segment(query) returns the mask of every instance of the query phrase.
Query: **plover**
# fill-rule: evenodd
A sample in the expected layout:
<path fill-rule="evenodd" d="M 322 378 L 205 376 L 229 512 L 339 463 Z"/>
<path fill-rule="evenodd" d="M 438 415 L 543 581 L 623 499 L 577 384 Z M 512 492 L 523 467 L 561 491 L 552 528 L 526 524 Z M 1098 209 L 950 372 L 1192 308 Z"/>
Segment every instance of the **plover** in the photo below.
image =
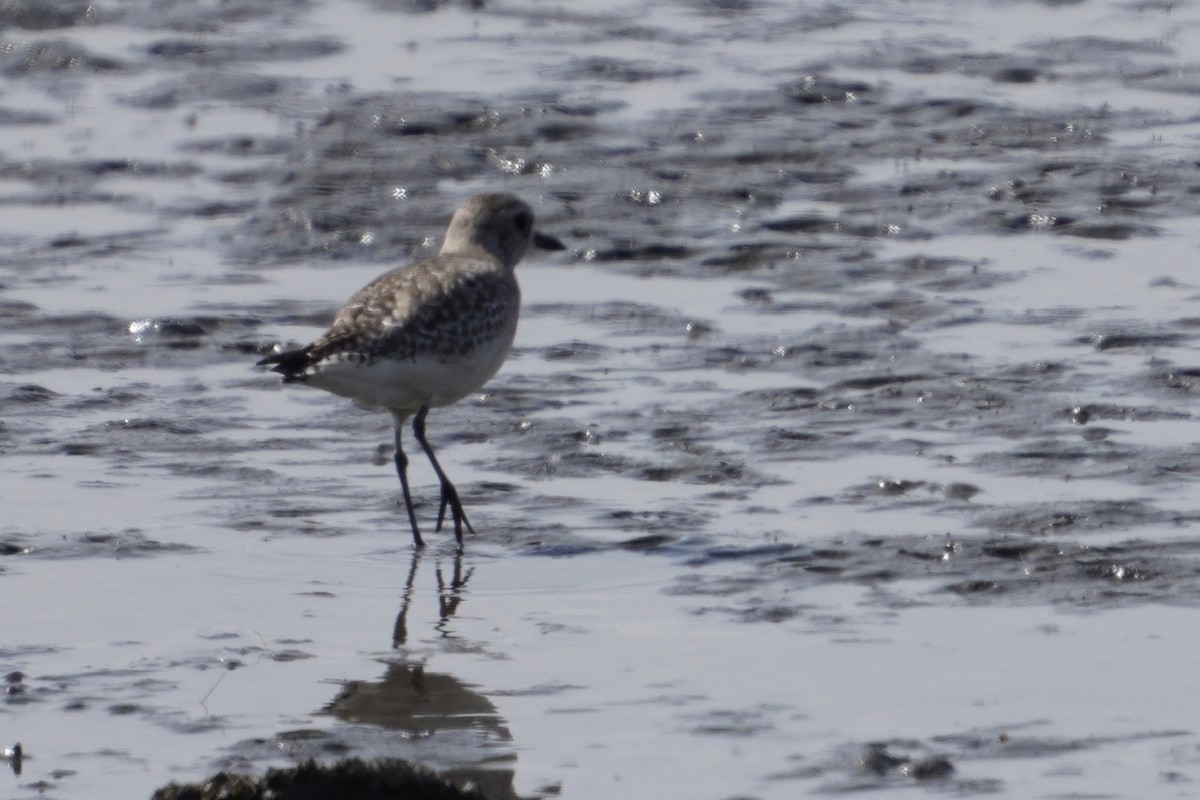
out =
<path fill-rule="evenodd" d="M 463 526 L 473 533 L 456 489 L 443 470 L 426 438 L 425 425 L 429 409 L 454 403 L 480 388 L 497 372 L 509 352 L 517 327 L 520 293 L 513 270 L 531 245 L 550 250 L 566 249 L 559 240 L 534 230 L 534 215 L 528 204 L 509 194 L 482 194 L 469 199 L 451 218 L 440 253 L 383 274 L 360 290 L 338 311 L 328 332 L 305 347 L 275 353 L 257 362 L 282 374 L 284 383 L 302 383 L 353 399 L 358 405 L 389 410 L 395 423 L 395 463 L 416 547 L 423 545 L 407 477 L 408 460 L 402 446 L 402 429 L 411 417 L 414 434 L 440 482 L 441 497 L 435 530 L 440 531 L 448 508 L 453 519 L 456 540 L 461 547 Z"/>

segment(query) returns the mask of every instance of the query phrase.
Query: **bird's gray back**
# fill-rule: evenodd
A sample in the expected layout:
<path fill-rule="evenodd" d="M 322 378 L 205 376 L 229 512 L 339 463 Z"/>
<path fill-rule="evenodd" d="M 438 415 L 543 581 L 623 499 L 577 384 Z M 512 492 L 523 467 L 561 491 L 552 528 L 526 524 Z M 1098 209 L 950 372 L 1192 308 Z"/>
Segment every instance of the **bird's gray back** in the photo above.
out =
<path fill-rule="evenodd" d="M 367 363 L 382 359 L 409 361 L 420 357 L 448 361 L 467 356 L 480 345 L 499 339 L 511 340 L 515 330 L 520 298 L 513 271 L 493 260 L 453 254 L 441 254 L 383 274 L 359 291 L 339 310 L 328 333 L 312 344 L 310 364 L 333 358 Z"/>

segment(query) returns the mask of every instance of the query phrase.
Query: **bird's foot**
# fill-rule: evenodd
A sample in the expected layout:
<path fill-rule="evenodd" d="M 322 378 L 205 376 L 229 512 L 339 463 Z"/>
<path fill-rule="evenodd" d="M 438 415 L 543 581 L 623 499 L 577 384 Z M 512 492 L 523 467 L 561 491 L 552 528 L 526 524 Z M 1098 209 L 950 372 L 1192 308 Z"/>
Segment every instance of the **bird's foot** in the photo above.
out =
<path fill-rule="evenodd" d="M 445 521 L 447 508 L 450 510 L 454 525 L 456 541 L 460 544 L 462 543 L 462 531 L 464 526 L 470 534 L 475 534 L 474 528 L 469 521 L 455 487 L 448 482 L 442 484 L 439 509 L 435 531 L 440 532 Z"/>

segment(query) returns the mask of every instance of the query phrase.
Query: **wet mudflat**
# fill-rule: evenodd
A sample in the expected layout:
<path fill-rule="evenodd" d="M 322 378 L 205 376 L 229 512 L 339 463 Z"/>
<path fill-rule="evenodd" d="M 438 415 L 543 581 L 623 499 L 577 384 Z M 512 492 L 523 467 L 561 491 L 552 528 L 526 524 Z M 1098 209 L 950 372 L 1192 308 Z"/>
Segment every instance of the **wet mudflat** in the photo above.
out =
<path fill-rule="evenodd" d="M 1200 776 L 1200 712 L 1193 666 L 1200 632 L 1200 453 L 1195 432 L 1200 286 L 1194 267 L 1200 222 L 1198 7 L 1188 3 L 666 3 L 626 4 L 286 2 L 84 4 L 66 0 L 0 10 L 0 593 L 5 605 L 0 746 L 23 745 L 0 780 L 7 797 L 146 797 L 168 781 L 348 756 L 410 759 L 498 797 L 791 797 L 824 793 L 1188 797 Z M 347 296 L 379 272 L 435 247 L 451 210 L 470 193 L 499 190 L 522 195 L 570 252 L 532 257 L 518 269 L 526 301 L 514 356 L 482 395 L 430 415 L 430 432 L 479 532 L 458 555 L 445 534 L 414 554 L 398 498 L 387 418 L 258 373 L 250 365 L 277 343 L 307 342 Z M 436 515 L 436 484 L 416 466 L 418 513 Z"/>

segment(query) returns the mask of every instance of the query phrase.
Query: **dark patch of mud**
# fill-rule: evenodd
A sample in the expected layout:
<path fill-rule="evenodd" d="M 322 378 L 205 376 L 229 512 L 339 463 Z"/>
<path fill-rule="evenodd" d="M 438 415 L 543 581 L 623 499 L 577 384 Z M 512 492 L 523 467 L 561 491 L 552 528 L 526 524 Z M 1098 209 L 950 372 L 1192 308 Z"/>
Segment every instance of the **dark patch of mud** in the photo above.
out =
<path fill-rule="evenodd" d="M 1050 228 L 1086 238 L 1123 238 L 1154 233 L 1153 216 L 1196 206 L 1190 188 L 1200 176 L 1151 162 L 1141 171 L 1127 162 L 1106 163 L 1098 130 L 1131 128 L 1144 120 L 1075 108 L 1069 121 L 1019 116 L 1012 107 L 942 98 L 893 97 L 884 86 L 831 84 L 816 73 L 781 85 L 776 91 L 713 97 L 707 109 L 679 112 L 636 128 L 634 139 L 652 143 L 640 153 L 605 120 L 604 109 L 551 95 L 508 107 L 481 99 L 451 100 L 410 95 L 357 98 L 328 112 L 305 138 L 304 165 L 287 176 L 289 188 L 274 201 L 279 211 L 253 223 L 260 233 L 283 239 L 284 247 L 254 256 L 296 257 L 317 251 L 361 255 L 363 234 L 373 233 L 371 252 L 411 248 L 412 242 L 386 235 L 397 186 L 413 201 L 430 194 L 438 180 L 502 180 L 547 177 L 551 229 L 565 229 L 573 247 L 588 261 L 625 265 L 643 275 L 694 272 L 696 261 L 717 271 L 765 272 L 796 288 L 813 288 L 814 277 L 844 285 L 858 278 L 851 269 L 817 272 L 783 267 L 816 256 L 848 266 L 867 261 L 871 240 L 893 237 L 922 240 L 948 230 L 987 232 Z M 860 179 L 847 164 L 894 159 L 912 160 L 913 172 L 884 181 Z M 784 197 L 806 186 L 809 200 L 842 209 L 835 213 L 779 213 Z M 1065 154 L 1018 173 L 1010 165 L 1015 152 L 1050 148 Z M 921 173 L 920 161 L 963 161 L 963 168 Z M 404 206 L 418 231 L 425 226 L 426 210 L 417 201 Z M 578 162 L 579 141 L 600 148 L 583 165 Z M 427 226 L 436 228 L 445 211 L 437 208 Z M 397 158 L 394 137 L 404 137 L 402 156 Z M 984 274 L 975 286 L 986 286 L 997 277 Z"/>
<path fill-rule="evenodd" d="M 128 529 L 117 532 L 99 531 L 87 531 L 51 539 L 38 534 L 15 532 L 0 534 L 0 556 L 17 556 L 42 559 L 107 558 L 123 558 L 150 557 L 171 553 L 188 553 L 201 552 L 200 548 L 181 543 L 160 541 L 140 530 Z"/>
<path fill-rule="evenodd" d="M 804 616 L 810 610 L 801 597 L 786 599 L 789 592 L 824 584 L 845 582 L 881 589 L 900 582 L 921 581 L 928 588 L 917 594 L 898 598 L 884 591 L 867 601 L 898 609 L 913 603 L 940 604 L 950 597 L 977 604 L 1059 605 L 1080 610 L 1096 610 L 1143 602 L 1199 603 L 1200 543 L 1193 540 L 1168 543 L 1136 539 L 1109 545 L 1091 545 L 1055 536 L 1033 539 L 1017 536 L 981 538 L 946 534 L 941 536 L 907 535 L 876 538 L 864 536 L 798 545 L 714 548 L 687 560 L 698 571 L 678 578 L 671 592 L 707 598 L 697 613 L 723 612 L 747 622 L 777 621 Z M 721 570 L 703 569 L 720 564 Z"/>
<path fill-rule="evenodd" d="M 1004 790 L 1005 780 L 987 775 L 989 764 L 1010 759 L 1050 759 L 1069 754 L 1124 747 L 1134 743 L 1168 741 L 1184 734 L 1179 731 L 1148 731 L 1123 736 L 1067 738 L 1038 736 L 1036 730 L 1044 723 L 1031 722 L 998 728 L 989 728 L 932 737 L 927 740 L 895 739 L 843 746 L 829 758 L 793 771 L 774 775 L 774 779 L 816 779 L 819 794 L 841 794 L 849 792 L 912 790 L 913 785 L 926 785 L 929 790 L 963 796 L 991 795 Z"/>
<path fill-rule="evenodd" d="M 289 769 L 271 769 L 260 779 L 222 772 L 201 783 L 191 784 L 171 784 L 156 791 L 153 800 L 297 800 L 302 798 L 337 797 L 347 800 L 388 800 L 399 797 L 421 800 L 483 800 L 489 796 L 474 787 L 456 785 L 413 763 L 391 759 L 364 760 L 352 758 L 325 765 L 307 761 Z"/>
<path fill-rule="evenodd" d="M 75 42 L 64 40 L 42 40 L 35 43 L 25 42 L 6 47 L 0 56 L 0 73 L 10 79 L 43 74 L 59 74 L 83 71 L 94 73 L 117 72 L 128 68 L 118 59 L 92 54 Z"/>

